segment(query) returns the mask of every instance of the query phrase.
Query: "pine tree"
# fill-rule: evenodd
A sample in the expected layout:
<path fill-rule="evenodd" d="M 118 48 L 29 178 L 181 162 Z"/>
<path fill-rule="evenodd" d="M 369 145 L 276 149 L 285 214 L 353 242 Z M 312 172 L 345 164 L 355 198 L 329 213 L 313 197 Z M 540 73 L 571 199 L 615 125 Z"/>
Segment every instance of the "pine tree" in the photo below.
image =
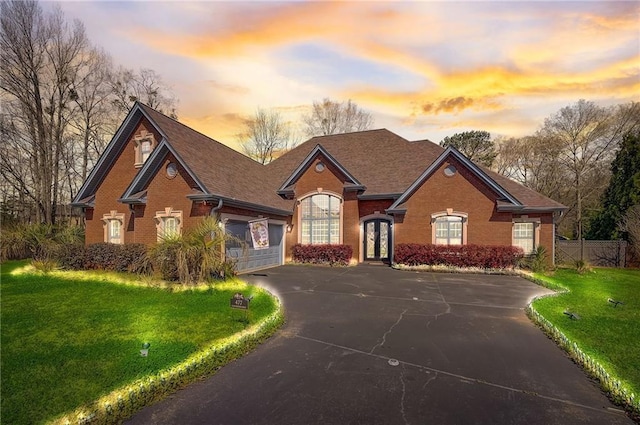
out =
<path fill-rule="evenodd" d="M 619 227 L 620 221 L 629 208 L 640 203 L 640 133 L 628 133 L 624 138 L 615 159 L 612 163 L 611 169 L 612 173 L 610 183 L 602 197 L 602 208 L 593 218 L 590 223 L 587 239 L 605 240 L 622 238 L 627 239 L 626 232 L 621 231 Z"/>

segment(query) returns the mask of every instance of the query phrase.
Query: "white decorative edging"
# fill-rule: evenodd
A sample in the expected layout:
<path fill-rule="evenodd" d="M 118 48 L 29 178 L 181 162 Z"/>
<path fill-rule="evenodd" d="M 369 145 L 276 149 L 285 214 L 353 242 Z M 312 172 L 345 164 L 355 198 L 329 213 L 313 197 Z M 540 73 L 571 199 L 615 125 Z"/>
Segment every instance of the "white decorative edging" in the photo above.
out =
<path fill-rule="evenodd" d="M 276 331 L 284 321 L 283 309 L 279 299 L 271 294 L 276 301 L 276 310 L 264 319 L 239 333 L 217 341 L 204 349 L 195 353 L 182 362 L 168 369 L 137 380 L 130 384 L 115 390 L 100 399 L 66 414 L 49 423 L 57 425 L 111 424 L 120 423 L 142 408 L 172 393 L 178 389 L 205 376 L 211 375 L 220 368 L 231 361 L 240 357 Z"/>
<path fill-rule="evenodd" d="M 532 304 L 537 300 L 552 296 L 557 296 L 570 291 L 565 287 L 564 289 L 551 294 L 547 294 L 533 298 L 527 306 L 525 311 L 530 319 L 539 326 L 553 341 L 570 355 L 573 360 L 577 363 L 591 376 L 598 379 L 603 390 L 609 393 L 612 399 L 623 406 L 629 411 L 636 415 L 640 414 L 640 399 L 636 399 L 636 395 L 623 386 L 619 380 L 611 376 L 607 370 L 598 362 L 580 349 L 577 343 L 573 341 L 565 335 L 554 325 L 537 311 Z M 549 282 L 535 278 L 532 274 L 523 273 L 521 276 L 543 286 L 548 286 Z"/>
<path fill-rule="evenodd" d="M 391 267 L 398 270 L 409 271 L 434 272 L 445 273 L 479 274 L 504 275 L 516 275 L 520 276 L 523 272 L 519 269 L 513 268 L 492 268 L 470 267 L 462 267 L 438 264 L 439 265 L 417 265 L 413 266 L 404 264 L 393 263 Z"/>

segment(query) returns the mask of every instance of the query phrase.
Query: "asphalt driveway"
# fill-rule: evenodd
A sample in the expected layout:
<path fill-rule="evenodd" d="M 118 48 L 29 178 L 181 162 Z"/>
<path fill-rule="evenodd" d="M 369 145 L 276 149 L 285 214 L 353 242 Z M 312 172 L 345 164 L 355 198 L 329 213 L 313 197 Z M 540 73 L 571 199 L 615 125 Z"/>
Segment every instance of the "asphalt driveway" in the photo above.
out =
<path fill-rule="evenodd" d="M 347 268 L 284 266 L 244 277 L 253 283 L 267 287 L 280 297 L 286 308 L 287 324 L 265 344 L 243 358 L 223 368 L 211 378 L 194 384 L 166 399 L 141 411 L 128 422 L 132 424 L 506 424 L 632 424 L 630 420 L 610 403 L 600 391 L 562 351 L 528 320 L 523 309 L 531 298 L 549 291 L 518 277 L 404 272 L 382 266 L 365 265 Z"/>

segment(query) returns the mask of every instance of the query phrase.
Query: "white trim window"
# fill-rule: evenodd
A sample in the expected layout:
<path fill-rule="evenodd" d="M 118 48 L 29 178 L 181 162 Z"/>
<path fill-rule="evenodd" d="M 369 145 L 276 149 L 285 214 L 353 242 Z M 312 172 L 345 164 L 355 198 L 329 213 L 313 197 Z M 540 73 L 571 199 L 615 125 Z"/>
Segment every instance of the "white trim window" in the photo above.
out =
<path fill-rule="evenodd" d="M 341 206 L 342 202 L 339 197 L 327 194 L 315 194 L 302 199 L 300 205 L 300 242 L 303 244 L 339 244 L 341 232 Z"/>
<path fill-rule="evenodd" d="M 173 210 L 171 207 L 167 207 L 164 211 L 158 211 L 154 217 L 156 221 L 157 239 L 160 243 L 163 239 L 181 235 L 182 225 L 182 211 Z"/>
<path fill-rule="evenodd" d="M 121 231 L 122 233 L 122 223 L 118 220 L 108 220 L 107 241 L 109 243 L 120 244 L 122 240 Z"/>
<path fill-rule="evenodd" d="M 513 222 L 513 246 L 519 247 L 523 250 L 526 255 L 531 254 L 535 251 L 536 247 L 536 243 L 535 222 Z"/>
<path fill-rule="evenodd" d="M 104 214 L 102 220 L 104 224 L 104 241 L 108 243 L 119 244 L 124 244 L 124 221 L 125 215 L 114 210 L 113 210 L 108 214 Z"/>
<path fill-rule="evenodd" d="M 140 144 L 140 151 L 141 163 L 145 163 L 149 156 L 150 156 L 152 149 L 152 141 L 149 139 L 145 139 L 147 140 L 142 140 Z"/>
<path fill-rule="evenodd" d="M 464 212 L 453 211 L 453 208 L 447 208 L 446 211 L 436 212 L 431 215 L 431 243 L 435 245 L 467 245 L 467 236 L 468 214 Z"/>
<path fill-rule="evenodd" d="M 134 137 L 134 159 L 136 167 L 140 167 L 144 164 L 151 154 L 156 145 L 155 137 L 150 133 L 144 130 L 142 130 L 138 136 Z"/>
<path fill-rule="evenodd" d="M 434 243 L 437 245 L 463 245 L 463 217 L 459 216 L 442 216 L 435 219 L 435 239 Z"/>

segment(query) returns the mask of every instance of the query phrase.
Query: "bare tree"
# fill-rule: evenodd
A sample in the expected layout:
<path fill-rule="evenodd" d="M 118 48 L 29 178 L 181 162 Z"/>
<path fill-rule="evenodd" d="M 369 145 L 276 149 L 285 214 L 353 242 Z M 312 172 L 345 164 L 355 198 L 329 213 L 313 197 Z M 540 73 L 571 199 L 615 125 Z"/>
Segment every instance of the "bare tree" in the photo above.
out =
<path fill-rule="evenodd" d="M 534 135 L 521 138 L 512 138 L 503 140 L 498 144 L 496 160 L 494 164 L 496 171 L 536 191 L 557 200 L 566 199 L 566 173 L 558 164 L 559 146 L 556 141 L 538 132 Z"/>
<path fill-rule="evenodd" d="M 557 145 L 557 162 L 571 183 L 570 189 L 573 202 L 569 204 L 575 213 L 575 235 L 581 242 L 581 259 L 584 259 L 583 238 L 583 228 L 585 211 L 596 207 L 600 201 L 600 197 L 607 184 L 609 177 L 609 166 L 614 156 L 617 147 L 626 131 L 637 127 L 639 107 L 634 103 L 614 108 L 603 108 L 583 99 L 572 105 L 564 108 L 557 113 L 546 119 L 540 134 Z"/>
<path fill-rule="evenodd" d="M 29 162 L 29 171 L 19 176 L 15 165 L 3 160 L 3 173 L 14 177 L 13 186 L 26 192 L 37 204 L 36 217 L 40 221 L 53 223 L 58 202 L 58 187 L 61 174 L 60 166 L 65 142 L 65 130 L 69 120 L 70 88 L 75 78 L 78 65 L 83 59 L 81 54 L 88 44 L 83 25 L 76 20 L 71 27 L 67 26 L 59 7 L 45 17 L 40 6 L 34 1 L 3 2 L 1 6 L 1 18 L 0 47 L 3 69 L 0 85 L 6 95 L 3 106 L 11 116 L 9 125 L 16 136 L 15 142 L 20 148 L 21 160 Z"/>
<path fill-rule="evenodd" d="M 85 66 L 80 69 L 76 81 L 71 89 L 71 99 L 76 104 L 74 114 L 70 122 L 75 135 L 78 153 L 72 156 L 71 168 L 81 182 L 85 180 L 90 170 L 113 134 L 120 119 L 119 111 L 115 110 L 111 102 L 112 96 L 110 81 L 110 69 L 112 69 L 112 61 L 110 55 L 101 49 L 93 48 L 86 53 Z M 81 159 L 79 164 L 75 163 L 78 155 Z M 73 177 L 69 174 L 69 178 Z"/>
<path fill-rule="evenodd" d="M 131 109 L 135 101 L 139 101 L 177 120 L 177 99 L 168 87 L 164 83 L 161 76 L 151 69 L 145 68 L 140 69 L 137 73 L 133 70 L 122 67 L 120 67 L 110 75 L 113 98 L 113 105 L 125 114 Z"/>
<path fill-rule="evenodd" d="M 59 7 L 45 14 L 37 1 L 1 2 L 0 25 L 0 58 L 2 65 L 0 76 L 0 173 L 3 216 L 53 223 L 60 205 L 66 205 L 82 183 L 134 101 L 138 99 L 155 108 L 164 109 L 175 118 L 176 99 L 162 82 L 161 76 L 151 70 L 141 70 L 138 74 L 122 71 L 120 91 L 114 92 L 114 75 L 112 62 L 108 54 L 92 46 L 86 36 L 82 23 L 78 21 L 67 22 Z M 9 204 L 14 211 L 5 212 Z"/>
<path fill-rule="evenodd" d="M 311 112 L 303 116 L 303 120 L 305 127 L 305 131 L 308 136 L 328 135 L 335 134 L 366 130 L 372 128 L 374 121 L 371 114 L 361 109 L 351 100 L 339 103 L 328 98 L 324 98 L 321 102 L 314 101 Z"/>
<path fill-rule="evenodd" d="M 619 226 L 621 230 L 628 233 L 629 239 L 635 249 L 636 253 L 640 254 L 640 204 L 636 204 L 628 209 L 623 217 Z"/>
<path fill-rule="evenodd" d="M 264 109 L 258 108 L 253 116 L 245 120 L 243 132 L 237 134 L 236 138 L 240 143 L 243 151 L 246 155 L 263 164 L 269 163 L 279 155 L 285 152 L 293 146 L 292 133 L 289 123 L 284 122 L 279 112 L 272 110 L 268 111 Z"/>

